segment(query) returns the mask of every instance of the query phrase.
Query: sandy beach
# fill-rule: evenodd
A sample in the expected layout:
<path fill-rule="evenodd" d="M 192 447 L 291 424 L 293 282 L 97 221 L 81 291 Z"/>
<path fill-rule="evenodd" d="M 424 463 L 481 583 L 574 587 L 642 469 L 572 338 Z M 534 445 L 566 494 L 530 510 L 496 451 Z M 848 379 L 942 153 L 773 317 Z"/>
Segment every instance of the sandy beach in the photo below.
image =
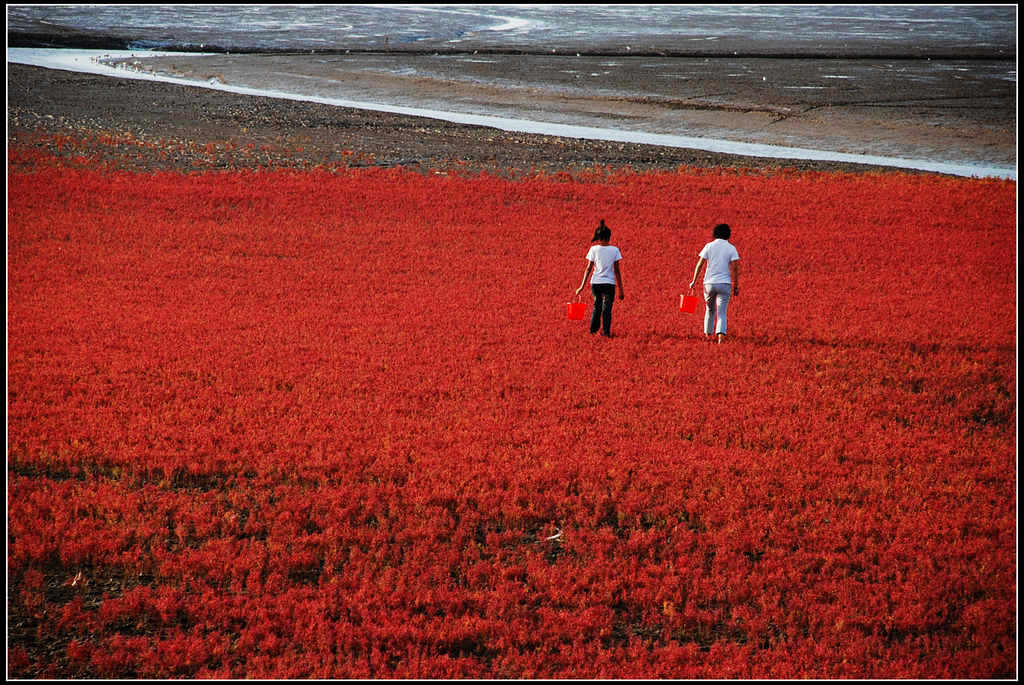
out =
<path fill-rule="evenodd" d="M 213 146 L 221 152 L 220 167 L 368 164 L 507 173 L 572 171 L 597 166 L 647 169 L 730 166 L 761 169 L 869 170 L 870 165 L 738 156 L 698 150 L 519 133 L 366 110 L 227 93 L 204 88 L 109 77 L 8 64 L 8 141 L 27 142 L 40 132 L 82 136 L 115 135 L 156 144 L 156 148 L 135 145 L 125 149 L 121 163 L 141 168 L 195 168 L 194 150 Z M 775 144 L 827 144 L 850 150 L 888 151 L 900 155 L 944 146 L 955 157 L 969 157 L 1012 166 L 1016 163 L 1015 108 L 1004 101 L 1013 90 L 991 81 L 987 92 L 960 84 L 954 72 L 939 91 L 904 92 L 901 106 L 880 106 L 894 86 L 880 70 L 858 79 L 857 105 L 831 106 L 812 90 L 797 95 L 768 87 L 793 77 L 784 70 L 811 67 L 800 60 L 762 60 L 756 68 L 778 72 L 747 88 L 733 89 L 728 95 L 687 101 L 603 96 L 582 98 L 563 92 L 516 89 L 489 93 L 471 84 L 418 76 L 384 78 L 379 72 L 352 67 L 342 75 L 333 63 L 332 78 L 349 88 L 412 93 L 418 102 L 490 97 L 514 107 L 519 99 L 531 97 L 535 107 L 570 117 L 582 111 L 599 112 L 611 122 L 671 117 L 699 130 Z M 274 87 L 273 74 L 295 75 L 303 64 L 285 56 L 195 58 L 186 56 L 153 66 L 195 79 L 222 78 L 242 83 L 254 73 L 265 74 L 257 86 Z M 155 149 L 171 142 L 177 154 L 161 154 Z M 268 60 L 254 71 L 251 59 Z M 717 77 L 708 70 L 704 89 Z M 105 152 L 118 157 L 117 145 Z M 718 69 L 737 68 L 721 62 Z"/>

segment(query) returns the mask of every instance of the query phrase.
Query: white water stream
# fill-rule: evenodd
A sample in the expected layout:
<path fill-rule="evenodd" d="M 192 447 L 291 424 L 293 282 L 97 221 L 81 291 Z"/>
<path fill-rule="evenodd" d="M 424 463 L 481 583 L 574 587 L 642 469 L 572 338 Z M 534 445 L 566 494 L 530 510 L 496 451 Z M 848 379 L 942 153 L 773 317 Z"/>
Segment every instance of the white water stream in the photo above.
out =
<path fill-rule="evenodd" d="M 506 131 L 704 150 L 717 153 L 755 157 L 842 162 L 920 170 L 969 177 L 992 177 L 1016 180 L 1016 168 L 844 153 L 824 150 L 768 145 L 699 137 L 651 133 L 641 131 L 559 124 L 521 119 L 357 101 L 235 86 L 217 81 L 205 82 L 137 71 L 104 63 L 104 59 L 143 59 L 148 56 L 165 56 L 182 54 L 150 51 L 108 51 L 57 49 L 7 48 L 7 62 L 124 78 L 166 82 L 242 94 L 314 102 L 322 104 L 437 119 L 455 123 L 491 127 Z"/>

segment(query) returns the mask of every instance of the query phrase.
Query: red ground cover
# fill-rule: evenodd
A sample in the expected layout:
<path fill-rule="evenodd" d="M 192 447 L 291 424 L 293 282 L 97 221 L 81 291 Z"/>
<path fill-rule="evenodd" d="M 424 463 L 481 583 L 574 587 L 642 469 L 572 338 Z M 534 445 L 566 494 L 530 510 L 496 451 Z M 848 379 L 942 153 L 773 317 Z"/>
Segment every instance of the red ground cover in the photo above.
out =
<path fill-rule="evenodd" d="M 47 162 L 15 149 L 8 157 L 8 674 L 19 677 L 956 678 L 1013 677 L 1016 666 L 1016 183 L 894 173 L 858 175 L 687 170 L 506 179 L 377 170 L 136 173 Z M 706 344 L 697 314 L 680 314 L 677 304 L 714 223 L 729 222 L 743 262 L 742 293 L 731 308 L 729 344 Z M 564 309 L 583 272 L 590 233 L 604 217 L 624 255 L 625 300 L 616 303 L 612 340 L 591 337 Z"/>

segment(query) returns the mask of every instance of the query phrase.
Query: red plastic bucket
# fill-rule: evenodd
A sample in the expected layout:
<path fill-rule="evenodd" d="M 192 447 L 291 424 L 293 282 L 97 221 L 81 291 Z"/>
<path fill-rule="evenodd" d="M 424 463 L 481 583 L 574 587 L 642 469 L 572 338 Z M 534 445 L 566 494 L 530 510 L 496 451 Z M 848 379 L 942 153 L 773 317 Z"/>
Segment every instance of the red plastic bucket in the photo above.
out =
<path fill-rule="evenodd" d="M 568 320 L 583 320 L 586 309 L 586 303 L 582 302 L 567 302 L 568 316 Z"/>
<path fill-rule="evenodd" d="M 681 295 L 679 310 L 686 313 L 694 313 L 696 310 L 698 299 L 695 295 Z"/>

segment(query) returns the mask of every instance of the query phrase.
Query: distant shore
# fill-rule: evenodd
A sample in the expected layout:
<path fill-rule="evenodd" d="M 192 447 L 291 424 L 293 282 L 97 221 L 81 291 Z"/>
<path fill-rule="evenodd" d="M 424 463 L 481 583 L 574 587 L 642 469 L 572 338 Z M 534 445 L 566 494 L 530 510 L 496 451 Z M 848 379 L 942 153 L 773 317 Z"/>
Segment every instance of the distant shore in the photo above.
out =
<path fill-rule="evenodd" d="M 202 88 L 147 81 L 130 80 L 12 64 L 8 64 L 8 140 L 28 140 L 34 132 L 61 132 L 79 135 L 125 133 L 137 140 L 186 142 L 199 146 L 222 144 L 230 150 L 260 150 L 262 154 L 234 154 L 225 166 L 352 164 L 355 159 L 374 165 L 510 173 L 571 171 L 595 167 L 647 169 L 675 169 L 681 167 L 732 167 L 757 169 L 880 170 L 887 168 L 837 162 L 761 158 L 658 146 L 507 132 L 489 128 L 386 113 L 263 97 L 238 95 Z M 171 156 L 148 152 L 149 147 L 131 151 L 123 163 L 146 168 L 195 168 L 185 145 L 180 145 L 181 154 Z"/>

